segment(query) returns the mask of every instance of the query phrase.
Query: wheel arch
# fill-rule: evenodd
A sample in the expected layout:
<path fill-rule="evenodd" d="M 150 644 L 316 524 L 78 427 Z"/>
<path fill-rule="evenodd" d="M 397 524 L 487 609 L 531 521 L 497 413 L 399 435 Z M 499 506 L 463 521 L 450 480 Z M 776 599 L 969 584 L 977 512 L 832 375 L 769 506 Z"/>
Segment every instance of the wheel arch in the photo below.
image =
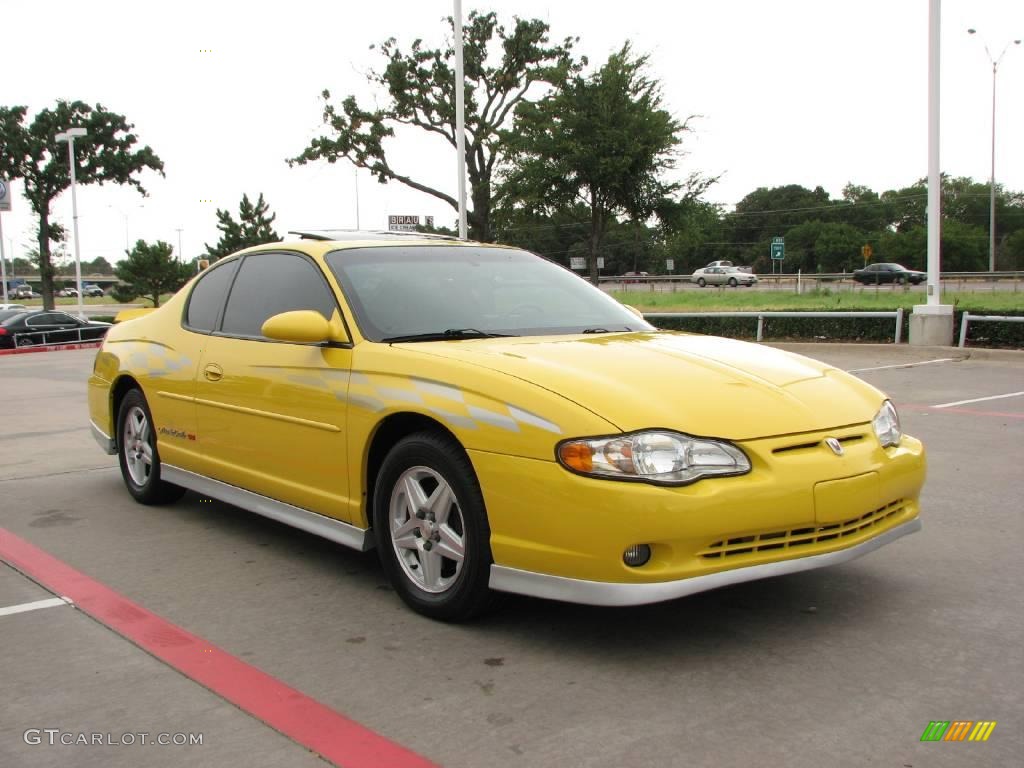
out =
<path fill-rule="evenodd" d="M 403 411 L 388 415 L 377 424 L 368 443 L 365 455 L 362 476 L 364 487 L 365 503 L 362 510 L 368 527 L 372 525 L 375 484 L 381 467 L 387 454 L 393 446 L 406 436 L 423 431 L 435 431 L 447 436 L 465 451 L 465 447 L 455 434 L 440 421 L 424 414 L 410 411 Z"/>
<path fill-rule="evenodd" d="M 112 431 L 111 438 L 114 443 L 114 448 L 118 447 L 118 415 L 122 401 L 129 391 L 133 389 L 138 389 L 142 392 L 142 387 L 132 375 L 128 374 L 122 374 L 116 378 L 111 387 L 110 392 L 110 408 Z"/>

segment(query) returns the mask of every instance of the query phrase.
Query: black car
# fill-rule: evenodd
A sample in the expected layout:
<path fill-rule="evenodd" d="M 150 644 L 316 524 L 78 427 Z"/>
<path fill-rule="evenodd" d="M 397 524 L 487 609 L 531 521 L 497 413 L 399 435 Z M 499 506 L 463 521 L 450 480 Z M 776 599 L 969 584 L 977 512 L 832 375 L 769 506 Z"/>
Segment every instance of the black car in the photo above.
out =
<path fill-rule="evenodd" d="M 41 310 L 23 310 L 16 309 L 0 311 L 0 349 L 49 344 L 58 344 L 100 340 L 111 326 L 107 323 L 81 320 L 64 312 Z"/>
<path fill-rule="evenodd" d="M 888 283 L 905 284 L 910 283 L 915 285 L 924 282 L 927 278 L 926 273 L 908 269 L 897 263 L 876 263 L 853 272 L 852 279 L 865 285 L 874 285 Z"/>

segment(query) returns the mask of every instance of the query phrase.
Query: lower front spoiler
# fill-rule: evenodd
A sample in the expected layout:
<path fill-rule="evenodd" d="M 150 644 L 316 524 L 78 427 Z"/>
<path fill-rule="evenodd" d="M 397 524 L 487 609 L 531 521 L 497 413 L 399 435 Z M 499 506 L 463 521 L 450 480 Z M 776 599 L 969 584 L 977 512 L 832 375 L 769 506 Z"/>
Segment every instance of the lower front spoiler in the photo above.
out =
<path fill-rule="evenodd" d="M 117 453 L 115 441 L 101 429 L 94 422 L 90 421 L 91 432 L 95 440 L 108 455 L 113 455 Z"/>
<path fill-rule="evenodd" d="M 848 562 L 871 552 L 903 536 L 919 531 L 923 527 L 920 518 L 914 518 L 858 545 L 832 552 L 769 563 L 737 568 L 675 581 L 646 583 L 618 583 L 581 580 L 526 571 L 498 565 L 491 565 L 489 585 L 495 590 L 575 603 L 599 606 L 630 606 L 660 602 L 739 583 L 800 572 Z"/>

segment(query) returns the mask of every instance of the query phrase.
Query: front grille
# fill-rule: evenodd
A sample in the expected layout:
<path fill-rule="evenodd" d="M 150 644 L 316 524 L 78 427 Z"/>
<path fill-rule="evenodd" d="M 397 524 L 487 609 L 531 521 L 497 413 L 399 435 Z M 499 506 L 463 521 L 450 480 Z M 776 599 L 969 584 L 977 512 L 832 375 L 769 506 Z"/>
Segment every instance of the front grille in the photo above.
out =
<path fill-rule="evenodd" d="M 792 549 L 856 535 L 873 527 L 881 525 L 888 519 L 903 512 L 904 500 L 900 499 L 857 518 L 826 525 L 812 525 L 788 530 L 764 532 L 719 540 L 696 554 L 704 559 L 715 559 L 772 550 Z"/>
<path fill-rule="evenodd" d="M 819 447 L 823 444 L 823 440 L 804 442 L 773 448 L 772 453 L 777 455 L 787 453 L 812 449 Z M 853 434 L 844 436 L 837 438 L 840 444 L 846 444 L 859 441 L 864 439 L 865 435 L 861 434 Z"/>

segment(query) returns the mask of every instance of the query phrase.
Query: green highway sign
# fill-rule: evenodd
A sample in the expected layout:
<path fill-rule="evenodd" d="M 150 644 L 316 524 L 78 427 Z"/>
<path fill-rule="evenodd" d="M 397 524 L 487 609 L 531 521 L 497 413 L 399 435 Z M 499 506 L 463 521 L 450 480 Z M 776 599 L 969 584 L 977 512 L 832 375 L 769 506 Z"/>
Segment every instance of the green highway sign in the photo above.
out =
<path fill-rule="evenodd" d="M 783 260 L 785 254 L 784 237 L 774 237 L 771 243 L 770 248 L 771 260 Z"/>

